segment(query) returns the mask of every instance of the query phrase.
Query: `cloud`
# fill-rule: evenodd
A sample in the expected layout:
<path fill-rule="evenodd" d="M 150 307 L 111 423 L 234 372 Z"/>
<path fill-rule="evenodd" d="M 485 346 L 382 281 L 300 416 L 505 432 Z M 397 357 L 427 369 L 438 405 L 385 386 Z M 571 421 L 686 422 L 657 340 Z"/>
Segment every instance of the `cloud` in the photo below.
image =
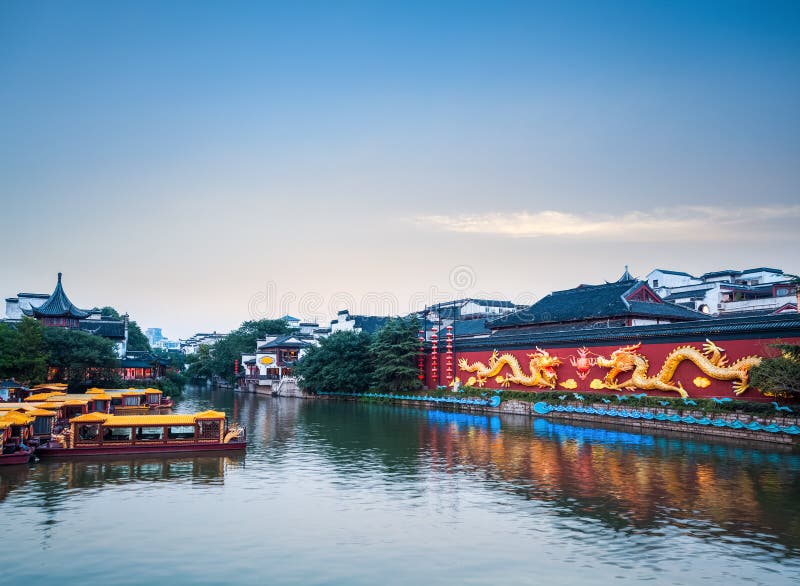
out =
<path fill-rule="evenodd" d="M 607 214 L 578 214 L 552 210 L 531 213 L 527 211 L 490 213 L 481 215 L 430 215 L 417 217 L 416 222 L 420 225 L 456 233 L 489 235 L 519 238 L 551 237 L 619 241 L 749 240 L 756 238 L 798 237 L 797 221 L 800 217 L 800 205 L 790 206 L 776 206 L 727 208 L 691 206 L 659 208 L 648 211 L 630 211 L 615 215 Z"/>

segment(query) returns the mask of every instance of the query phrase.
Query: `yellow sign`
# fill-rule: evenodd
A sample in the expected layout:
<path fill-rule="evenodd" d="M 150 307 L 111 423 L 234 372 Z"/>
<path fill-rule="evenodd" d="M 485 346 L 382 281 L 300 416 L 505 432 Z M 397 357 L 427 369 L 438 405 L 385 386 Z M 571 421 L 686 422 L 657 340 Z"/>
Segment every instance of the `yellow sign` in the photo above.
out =
<path fill-rule="evenodd" d="M 273 363 L 274 359 L 270 356 L 265 356 L 260 359 L 261 364 L 265 365 L 269 365 Z"/>

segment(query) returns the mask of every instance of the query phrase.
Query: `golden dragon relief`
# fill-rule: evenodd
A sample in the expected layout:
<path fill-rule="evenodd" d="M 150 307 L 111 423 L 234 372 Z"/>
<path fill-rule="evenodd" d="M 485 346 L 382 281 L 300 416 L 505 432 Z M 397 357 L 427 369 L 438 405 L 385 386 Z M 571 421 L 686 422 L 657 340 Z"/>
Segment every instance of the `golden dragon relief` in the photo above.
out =
<path fill-rule="evenodd" d="M 674 383 L 673 378 L 679 365 L 684 361 L 689 361 L 696 365 L 702 372 L 713 379 L 734 381 L 733 386 L 734 393 L 739 395 L 746 391 L 749 386 L 749 370 L 761 363 L 761 358 L 757 356 L 744 357 L 728 365 L 724 350 L 707 339 L 702 351 L 689 345 L 677 347 L 668 354 L 659 372 L 654 376 L 648 376 L 649 364 L 648 359 L 639 353 L 641 343 L 617 349 L 607 358 L 601 356 L 597 358 L 597 366 L 610 369 L 602 382 L 604 388 L 615 390 L 626 388 L 636 388 L 644 390 L 656 390 L 679 393 L 683 398 L 688 396 L 680 381 Z M 618 382 L 617 378 L 621 373 L 632 372 L 629 380 Z"/>
<path fill-rule="evenodd" d="M 500 355 L 495 349 L 490 357 L 487 365 L 479 360 L 471 364 L 464 358 L 459 359 L 458 364 L 461 370 L 470 373 L 475 373 L 476 377 L 470 377 L 466 384 L 470 386 L 476 385 L 483 387 L 487 379 L 494 377 L 496 382 L 505 387 L 513 383 L 531 387 L 555 388 L 557 380 L 556 367 L 562 363 L 560 359 L 537 347 L 536 352 L 526 355 L 530 358 L 529 367 L 530 374 L 526 374 L 521 367 L 516 357 L 507 353 Z M 512 372 L 504 376 L 500 374 L 507 366 Z"/>

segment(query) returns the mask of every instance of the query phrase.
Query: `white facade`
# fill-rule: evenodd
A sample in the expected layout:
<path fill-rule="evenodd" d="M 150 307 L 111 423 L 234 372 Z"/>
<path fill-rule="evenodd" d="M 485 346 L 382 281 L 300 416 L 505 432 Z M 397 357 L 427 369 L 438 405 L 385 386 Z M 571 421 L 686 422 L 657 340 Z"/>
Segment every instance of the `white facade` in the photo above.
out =
<path fill-rule="evenodd" d="M 47 300 L 51 296 L 49 294 L 29 293 L 19 293 L 16 297 L 6 298 L 6 305 L 5 314 L 7 319 L 21 319 L 23 316 L 23 309 L 27 310 L 33 307 L 38 307 Z"/>
<path fill-rule="evenodd" d="M 763 267 L 741 271 L 728 270 L 709 273 L 696 277 L 682 272 L 657 269 L 648 274 L 646 281 L 663 299 L 712 315 L 723 315 L 754 311 L 769 311 L 791 306 L 796 309 L 797 299 L 797 285 L 791 282 L 791 277 L 776 269 Z"/>

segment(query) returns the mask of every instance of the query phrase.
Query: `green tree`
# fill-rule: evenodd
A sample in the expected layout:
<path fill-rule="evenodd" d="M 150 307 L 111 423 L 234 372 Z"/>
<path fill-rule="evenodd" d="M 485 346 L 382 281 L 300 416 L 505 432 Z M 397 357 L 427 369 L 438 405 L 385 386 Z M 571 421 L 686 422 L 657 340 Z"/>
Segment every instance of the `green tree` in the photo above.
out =
<path fill-rule="evenodd" d="M 782 351 L 780 356 L 764 359 L 761 364 L 750 371 L 750 384 L 759 389 L 762 393 L 773 396 L 785 398 L 800 398 L 800 345 L 777 344 L 773 346 Z"/>
<path fill-rule="evenodd" d="M 74 386 L 85 382 L 118 384 L 119 380 L 115 370 L 119 365 L 113 341 L 78 330 L 54 328 L 45 328 L 43 337 L 49 366 L 55 370 L 56 379 Z"/>
<path fill-rule="evenodd" d="M 373 384 L 378 390 L 401 391 L 416 390 L 422 386 L 418 376 L 418 369 L 417 365 L 419 346 L 417 335 L 418 329 L 418 321 L 414 319 L 390 319 L 376 334 L 370 346 L 370 353 L 375 366 L 373 377 Z"/>
<path fill-rule="evenodd" d="M 209 378 L 215 375 L 227 380 L 232 380 L 235 375 L 235 362 L 241 359 L 241 355 L 255 352 L 257 339 L 262 339 L 267 336 L 283 335 L 291 331 L 284 320 L 263 320 L 244 321 L 240 327 L 230 333 L 210 347 L 200 348 L 196 357 L 191 360 L 188 371 L 191 378 Z"/>
<path fill-rule="evenodd" d="M 47 359 L 43 337 L 43 326 L 35 319 L 25 317 L 14 327 L 4 323 L 0 324 L 0 377 L 10 377 L 29 385 L 45 382 L 47 375 Z"/>
<path fill-rule="evenodd" d="M 374 368 L 370 354 L 371 337 L 366 333 L 346 332 L 337 332 L 320 341 L 319 346 L 311 346 L 295 367 L 295 371 L 301 378 L 301 384 L 305 389 L 313 391 L 344 392 L 364 392 L 368 390 L 373 377 Z"/>
<path fill-rule="evenodd" d="M 128 327 L 128 336 L 127 351 L 153 351 L 147 338 L 142 331 L 135 320 L 129 320 Z M 110 306 L 106 306 L 100 309 L 102 317 L 110 318 L 119 320 L 123 319 L 119 312 L 114 308 Z"/>

